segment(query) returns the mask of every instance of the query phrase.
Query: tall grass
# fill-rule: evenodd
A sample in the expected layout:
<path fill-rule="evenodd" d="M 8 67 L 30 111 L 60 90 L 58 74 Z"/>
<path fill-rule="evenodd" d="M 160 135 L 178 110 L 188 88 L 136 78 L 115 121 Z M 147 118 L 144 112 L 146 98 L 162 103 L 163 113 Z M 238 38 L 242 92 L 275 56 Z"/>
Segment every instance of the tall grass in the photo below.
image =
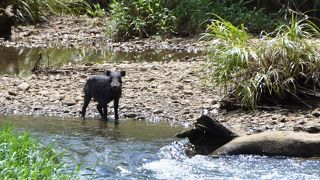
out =
<path fill-rule="evenodd" d="M 85 0 L 11 0 L 16 5 L 17 9 L 17 15 L 20 20 L 24 22 L 32 22 L 34 23 L 46 20 L 49 15 L 56 14 L 72 14 L 76 15 L 83 14 L 87 14 L 90 16 L 101 16 L 105 15 L 104 10 L 98 5 L 92 5 Z"/>
<path fill-rule="evenodd" d="M 62 155 L 58 153 L 50 147 L 41 145 L 33 139 L 31 138 L 29 133 L 19 133 L 15 131 L 12 125 L 4 125 L 6 126 L 1 126 L 0 131 L 0 177 L 3 179 L 74 179 L 77 177 L 76 173 L 78 170 L 72 172 L 69 167 L 61 162 Z"/>
<path fill-rule="evenodd" d="M 320 56 L 316 45 L 309 41 L 312 37 L 319 37 L 319 29 L 309 21 L 304 19 L 299 20 L 293 15 L 290 25 L 283 25 L 278 28 L 271 34 L 267 35 L 255 42 L 251 40 L 249 34 L 244 30 L 243 26 L 239 28 L 220 18 L 212 23 L 208 28 L 208 33 L 202 38 L 211 38 L 211 44 L 208 50 L 208 75 L 215 84 L 221 87 L 223 93 L 235 98 L 237 102 L 244 106 L 255 109 L 257 105 L 265 103 L 270 104 L 301 103 L 307 106 L 320 102 L 320 96 L 317 94 L 320 89 Z"/>
<path fill-rule="evenodd" d="M 13 0 L 17 8 L 17 15 L 20 20 L 26 22 L 34 22 L 44 21 L 49 13 L 53 13 L 60 8 L 63 12 L 63 9 L 67 9 L 68 8 L 66 4 L 61 0 L 43 0 L 45 1 L 39 0 Z"/>

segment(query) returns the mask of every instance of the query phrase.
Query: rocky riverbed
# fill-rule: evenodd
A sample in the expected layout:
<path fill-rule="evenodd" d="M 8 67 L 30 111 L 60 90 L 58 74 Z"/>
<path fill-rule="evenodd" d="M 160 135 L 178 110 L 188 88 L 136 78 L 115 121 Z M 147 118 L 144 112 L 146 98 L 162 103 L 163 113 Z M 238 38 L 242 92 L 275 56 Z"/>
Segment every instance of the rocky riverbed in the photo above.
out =
<path fill-rule="evenodd" d="M 0 77 L 0 113 L 10 115 L 57 116 L 66 117 L 80 117 L 79 113 L 83 102 L 83 86 L 87 78 L 92 75 L 102 73 L 107 69 L 114 70 L 125 70 L 128 74 L 124 77 L 123 96 L 120 102 L 120 112 L 121 118 L 129 118 L 139 120 L 147 120 L 155 122 L 162 121 L 168 121 L 172 123 L 189 124 L 196 118 L 202 114 L 207 114 L 217 117 L 221 122 L 239 133 L 248 134 L 270 130 L 301 130 L 315 133 L 320 131 L 320 108 L 305 110 L 295 110 L 280 109 L 265 111 L 245 111 L 239 110 L 227 112 L 220 108 L 219 101 L 222 97 L 216 87 L 206 83 L 205 78 L 205 56 L 187 58 L 176 61 L 152 62 L 119 62 L 103 64 L 86 63 L 77 65 L 60 67 L 56 73 L 33 75 L 26 77 L 4 75 Z M 68 17 L 55 17 L 47 23 L 37 25 L 19 26 L 14 29 L 15 40 L 11 42 L 5 41 L 0 41 L 0 45 L 11 46 L 45 47 L 58 46 L 77 48 L 88 47 L 95 49 L 109 48 L 114 51 L 142 51 L 150 49 L 168 49 L 180 51 L 195 52 L 203 50 L 203 46 L 194 39 L 185 39 L 181 38 L 165 39 L 155 37 L 143 40 L 138 39 L 127 42 L 115 43 L 106 39 L 104 35 L 104 26 L 101 19 L 95 19 Z M 87 116 L 93 118 L 100 118 L 95 107 L 95 103 L 91 102 L 87 111 Z M 109 108 L 109 115 L 113 115 L 113 109 Z M 109 107 L 113 106 L 112 102 Z"/>

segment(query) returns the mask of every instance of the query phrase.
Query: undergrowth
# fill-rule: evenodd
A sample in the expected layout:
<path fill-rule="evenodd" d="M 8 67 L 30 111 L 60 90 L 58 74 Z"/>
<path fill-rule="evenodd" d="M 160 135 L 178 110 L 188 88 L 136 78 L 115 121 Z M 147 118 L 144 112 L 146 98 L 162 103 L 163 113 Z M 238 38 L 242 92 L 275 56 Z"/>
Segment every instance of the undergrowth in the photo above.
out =
<path fill-rule="evenodd" d="M 148 37 L 151 35 L 169 35 L 192 36 L 205 31 L 207 25 L 215 18 L 214 14 L 218 14 L 234 24 L 245 24 L 246 28 L 251 32 L 258 33 L 263 30 L 269 32 L 275 28 L 277 24 L 285 21 L 279 13 L 266 13 L 263 9 L 255 10 L 249 10 L 246 6 L 246 0 L 236 1 L 232 0 L 228 1 L 196 0 L 128 0 L 123 1 L 117 0 L 113 0 L 110 6 L 110 13 L 111 21 L 107 24 L 108 30 L 108 35 L 117 41 L 122 40 L 127 40 L 136 37 Z"/>

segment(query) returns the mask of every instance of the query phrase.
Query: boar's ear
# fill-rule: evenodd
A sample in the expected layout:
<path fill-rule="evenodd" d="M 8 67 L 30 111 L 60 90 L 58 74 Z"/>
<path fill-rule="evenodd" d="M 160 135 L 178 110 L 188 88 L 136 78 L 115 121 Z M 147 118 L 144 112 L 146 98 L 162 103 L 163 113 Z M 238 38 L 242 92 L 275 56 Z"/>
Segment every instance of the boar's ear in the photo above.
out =
<path fill-rule="evenodd" d="M 109 70 L 107 70 L 106 73 L 107 76 L 110 76 L 111 75 L 111 71 Z"/>
<path fill-rule="evenodd" d="M 12 5 L 7 6 L 5 10 L 6 15 L 8 15 L 10 17 L 14 17 L 16 12 L 16 5 L 14 4 L 10 4 Z"/>
<path fill-rule="evenodd" d="M 126 71 L 120 71 L 121 76 L 124 77 L 126 75 Z"/>

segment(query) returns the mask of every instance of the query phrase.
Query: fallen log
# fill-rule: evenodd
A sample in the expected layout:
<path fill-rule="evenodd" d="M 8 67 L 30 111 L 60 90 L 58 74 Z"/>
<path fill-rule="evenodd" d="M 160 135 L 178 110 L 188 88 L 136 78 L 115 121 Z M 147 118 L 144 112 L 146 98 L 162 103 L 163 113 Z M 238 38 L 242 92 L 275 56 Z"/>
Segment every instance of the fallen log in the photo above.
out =
<path fill-rule="evenodd" d="M 281 131 L 266 132 L 250 135 L 240 136 L 225 127 L 218 121 L 207 116 L 202 116 L 196 121 L 194 129 L 188 130 L 176 135 L 179 138 L 188 138 L 193 147 L 187 151 L 189 155 L 199 154 L 216 156 L 227 155 L 237 155 L 241 154 L 254 155 L 277 156 L 297 157 L 308 158 L 320 158 L 320 133 L 312 134 L 303 132 Z"/>

